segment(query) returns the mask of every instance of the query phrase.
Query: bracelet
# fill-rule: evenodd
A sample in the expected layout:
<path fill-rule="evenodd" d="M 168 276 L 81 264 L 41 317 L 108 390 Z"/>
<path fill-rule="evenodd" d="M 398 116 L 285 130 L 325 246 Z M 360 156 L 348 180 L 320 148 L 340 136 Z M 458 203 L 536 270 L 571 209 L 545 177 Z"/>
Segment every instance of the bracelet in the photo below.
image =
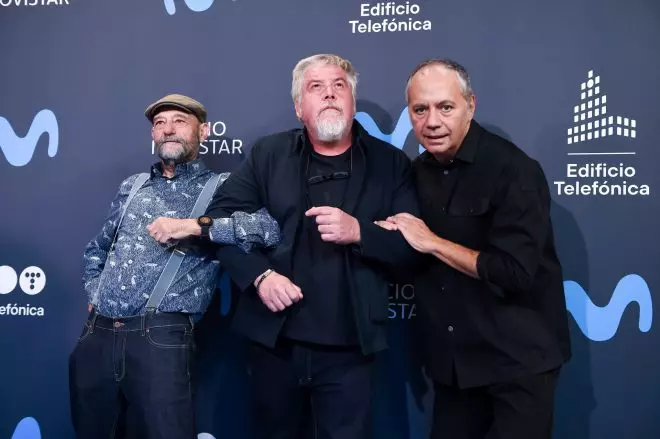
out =
<path fill-rule="evenodd" d="M 260 284 L 264 281 L 267 276 L 274 272 L 272 269 L 268 269 L 260 276 L 255 286 L 256 291 L 257 291 L 258 293 Z"/>

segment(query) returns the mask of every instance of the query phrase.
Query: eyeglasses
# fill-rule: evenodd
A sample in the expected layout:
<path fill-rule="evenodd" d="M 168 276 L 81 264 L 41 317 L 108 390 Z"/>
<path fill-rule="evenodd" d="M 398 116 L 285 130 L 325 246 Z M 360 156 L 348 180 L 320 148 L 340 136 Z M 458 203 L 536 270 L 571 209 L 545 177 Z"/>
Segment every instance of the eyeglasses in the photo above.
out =
<path fill-rule="evenodd" d="M 349 171 L 337 171 L 330 174 L 318 175 L 310 177 L 306 180 L 308 185 L 312 185 L 331 180 L 336 180 L 345 179 L 350 177 L 352 173 L 353 157 L 353 147 L 351 146 L 350 150 L 350 154 Z M 309 172 L 309 168 L 311 157 L 311 152 L 308 157 L 305 175 L 307 176 Z"/>

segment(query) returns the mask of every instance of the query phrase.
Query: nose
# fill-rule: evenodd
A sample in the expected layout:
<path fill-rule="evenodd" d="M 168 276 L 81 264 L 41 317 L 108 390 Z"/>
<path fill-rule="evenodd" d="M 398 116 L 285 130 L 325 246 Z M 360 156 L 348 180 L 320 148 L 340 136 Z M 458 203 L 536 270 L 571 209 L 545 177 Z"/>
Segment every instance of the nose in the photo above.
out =
<path fill-rule="evenodd" d="M 335 100 L 336 98 L 335 90 L 334 89 L 333 84 L 329 84 L 325 87 L 323 97 L 324 100 Z"/>
<path fill-rule="evenodd" d="M 434 108 L 430 108 L 428 116 L 426 122 L 426 128 L 429 130 L 437 130 L 443 126 L 443 121 L 441 116 L 438 110 Z"/>
<path fill-rule="evenodd" d="M 163 134 L 166 135 L 170 135 L 175 133 L 175 129 L 174 124 L 168 121 L 169 122 L 165 122 L 165 124 L 163 128 Z"/>

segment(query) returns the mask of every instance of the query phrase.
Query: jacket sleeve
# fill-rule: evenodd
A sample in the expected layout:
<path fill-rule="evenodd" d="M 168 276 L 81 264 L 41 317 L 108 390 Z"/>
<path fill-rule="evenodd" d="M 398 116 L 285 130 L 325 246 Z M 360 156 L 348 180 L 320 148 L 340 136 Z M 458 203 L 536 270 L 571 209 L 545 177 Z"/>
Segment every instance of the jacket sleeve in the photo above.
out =
<path fill-rule="evenodd" d="M 217 191 L 208 208 L 206 214 L 214 218 L 230 218 L 236 212 L 256 212 L 264 206 L 261 197 L 259 174 L 257 167 L 258 157 L 261 150 L 258 142 L 252 149 L 247 157 Z M 270 267 L 269 261 L 259 248 L 247 253 L 237 246 L 229 245 L 220 247 L 217 252 L 217 256 L 221 264 L 241 290 L 245 290 L 250 287 L 256 278 Z"/>
<path fill-rule="evenodd" d="M 400 232 L 386 230 L 369 221 L 360 221 L 361 244 L 355 248 L 354 252 L 366 258 L 394 267 L 408 267 L 419 261 L 419 254 L 410 246 Z M 388 216 L 400 213 L 408 213 L 415 216 L 419 216 L 418 200 L 413 180 L 410 160 L 402 153 L 396 155 L 393 164 L 392 177 L 394 181 L 391 197 L 391 209 Z"/>

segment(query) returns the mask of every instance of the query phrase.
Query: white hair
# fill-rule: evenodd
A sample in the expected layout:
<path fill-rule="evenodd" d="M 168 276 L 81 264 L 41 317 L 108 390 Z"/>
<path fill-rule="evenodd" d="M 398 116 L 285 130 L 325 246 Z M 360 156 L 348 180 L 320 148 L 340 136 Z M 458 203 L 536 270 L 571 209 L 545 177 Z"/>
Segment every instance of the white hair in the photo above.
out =
<path fill-rule="evenodd" d="M 294 103 L 299 103 L 302 94 L 303 80 L 305 73 L 308 68 L 317 64 L 335 65 L 341 68 L 347 74 L 347 78 L 353 97 L 354 105 L 356 101 L 357 73 L 350 61 L 336 55 L 328 54 L 318 54 L 303 59 L 298 62 L 292 72 L 292 82 L 291 93 Z"/>

